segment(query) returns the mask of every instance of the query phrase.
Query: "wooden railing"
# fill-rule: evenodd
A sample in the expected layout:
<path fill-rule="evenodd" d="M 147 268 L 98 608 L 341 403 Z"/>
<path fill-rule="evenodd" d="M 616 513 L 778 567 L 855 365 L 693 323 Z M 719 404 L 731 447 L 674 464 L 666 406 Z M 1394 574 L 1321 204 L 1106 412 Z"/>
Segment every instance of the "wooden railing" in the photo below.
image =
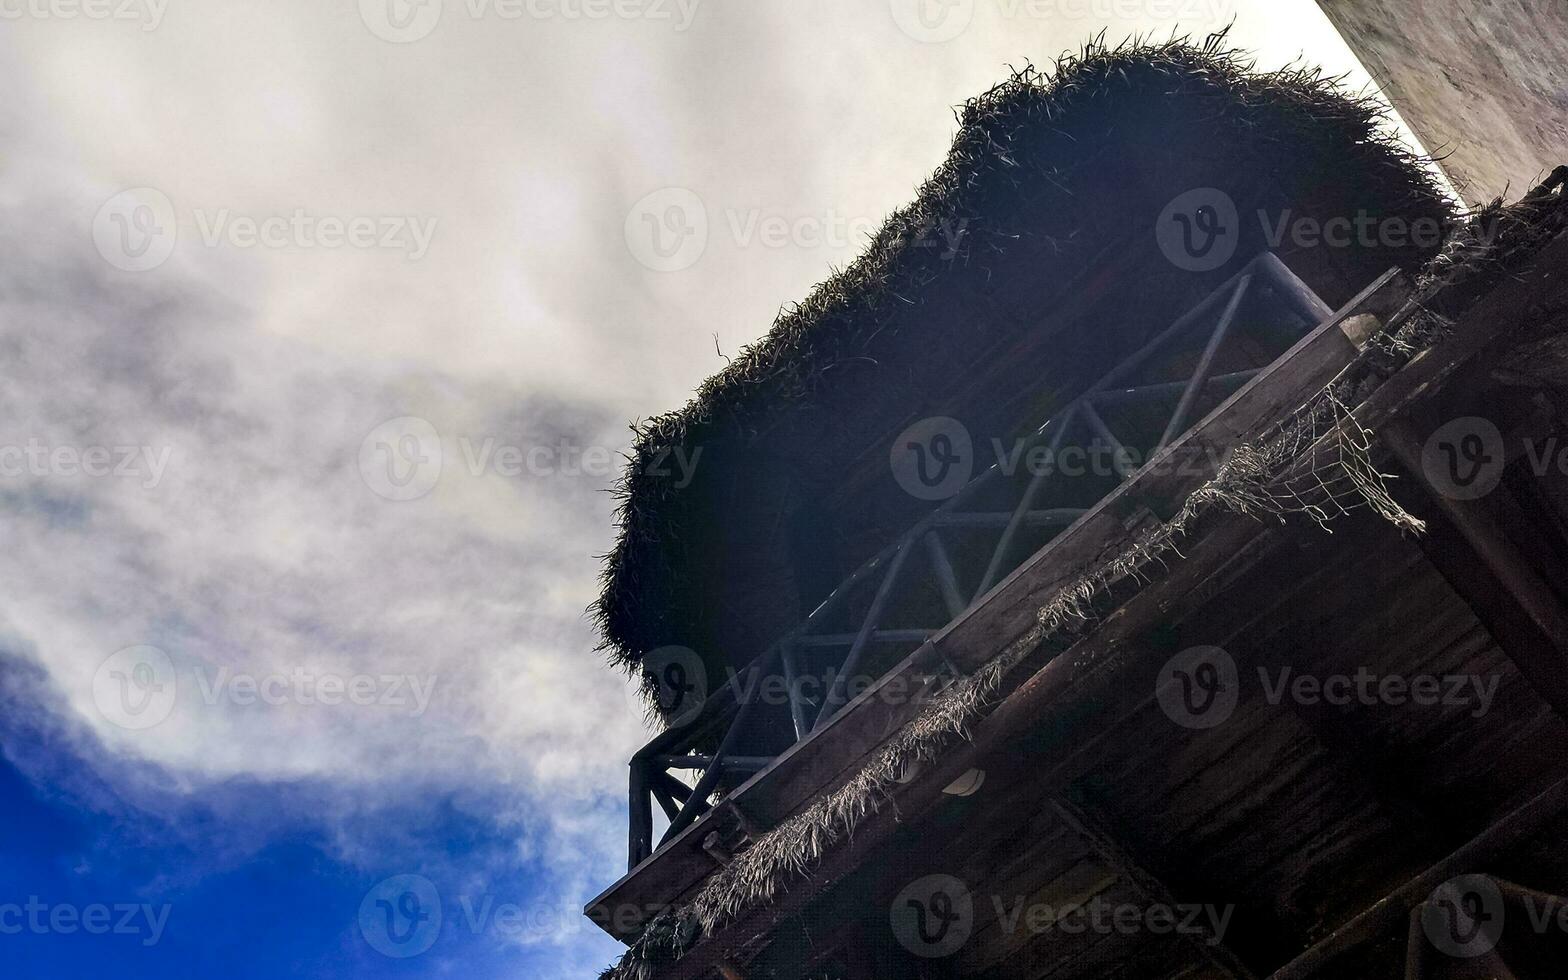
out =
<path fill-rule="evenodd" d="M 711 799 L 725 773 L 747 775 L 767 767 L 773 757 L 743 756 L 737 752 L 767 678 L 780 678 L 788 699 L 793 741 L 797 743 L 825 725 L 846 704 L 847 683 L 860 672 L 872 644 L 922 644 L 937 629 L 885 626 L 887 611 L 900 591 L 916 587 L 914 567 L 922 562 L 952 622 L 1029 556 L 1018 549 L 1019 533 L 1028 527 L 1061 532 L 1086 511 L 1080 506 L 1051 506 L 1052 469 L 1039 468 L 1021 489 L 1011 510 L 970 510 L 978 495 L 1007 481 L 999 460 L 856 570 L 795 627 L 705 701 L 695 717 L 658 735 L 632 757 L 630 767 L 629 867 L 635 867 L 654 852 L 652 807 L 656 802 L 670 820 L 661 847 L 711 808 Z M 1133 473 L 1130 448 L 1107 422 L 1101 411 L 1134 403 L 1162 405 L 1177 396 L 1157 441 L 1143 454 L 1147 460 L 1194 424 L 1194 411 L 1205 392 L 1230 392 L 1260 372 L 1266 365 L 1214 375 L 1216 359 L 1248 295 L 1258 295 L 1297 322 L 1291 341 L 1333 314 L 1326 304 L 1272 253 L 1264 252 L 1046 421 L 1024 441 L 1024 454 L 1043 446 L 1054 459 L 1073 445 L 1085 450 L 1096 440 L 1109 448 L 1120 480 Z M 969 583 L 961 582 L 942 534 L 993 534 L 1002 531 L 982 572 Z M 844 648 L 821 703 L 804 693 L 799 658 L 803 650 Z M 1158 356 L 1195 355 L 1194 369 L 1183 379 L 1134 382 L 1140 371 Z M 866 611 L 854 632 L 827 632 L 833 616 L 874 585 Z M 956 669 L 931 648 L 933 674 L 955 676 Z M 701 772 L 693 787 L 672 776 L 671 769 Z M 718 739 L 712 754 L 696 754 L 692 750 Z"/>

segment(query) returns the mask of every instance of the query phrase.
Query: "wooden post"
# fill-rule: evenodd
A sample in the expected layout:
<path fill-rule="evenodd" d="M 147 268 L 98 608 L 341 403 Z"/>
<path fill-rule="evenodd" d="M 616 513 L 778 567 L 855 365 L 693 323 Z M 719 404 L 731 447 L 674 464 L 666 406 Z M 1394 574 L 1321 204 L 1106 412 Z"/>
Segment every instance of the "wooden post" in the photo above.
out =
<path fill-rule="evenodd" d="M 629 765 L 629 809 L 628 870 L 634 868 L 652 853 L 652 821 L 651 802 L 647 785 L 645 760 L 634 756 Z"/>

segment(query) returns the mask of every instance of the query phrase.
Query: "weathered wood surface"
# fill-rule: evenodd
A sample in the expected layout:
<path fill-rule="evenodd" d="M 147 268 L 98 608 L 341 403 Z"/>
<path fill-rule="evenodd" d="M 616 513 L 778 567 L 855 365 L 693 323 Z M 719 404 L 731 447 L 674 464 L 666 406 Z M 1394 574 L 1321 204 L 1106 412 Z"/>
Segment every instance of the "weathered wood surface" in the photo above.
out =
<path fill-rule="evenodd" d="M 1167 844 L 1207 822 L 1215 828 L 1195 842 L 1218 868 L 1241 860 L 1256 868 L 1258 848 L 1265 848 L 1266 876 L 1252 885 L 1261 891 L 1311 881 L 1314 863 L 1319 877 L 1344 874 L 1339 866 L 1351 855 L 1387 855 L 1382 867 L 1346 880 L 1344 889 L 1366 891 L 1418 857 L 1387 846 L 1399 837 L 1400 807 L 1373 784 L 1340 799 L 1350 784 L 1308 777 L 1317 770 L 1345 772 L 1344 751 L 1320 745 L 1314 757 L 1300 755 L 1300 739 L 1312 740 L 1313 723 L 1298 712 L 1276 713 L 1271 730 L 1242 727 L 1208 743 L 1202 754 L 1178 750 L 1137 728 L 1104 731 L 1105 720 L 1126 724 L 1147 709 L 1125 691 L 1140 688 L 1123 644 L 1160 615 L 1178 619 L 1194 611 L 1182 601 L 1181 584 L 1202 593 L 1208 579 L 1210 600 L 1261 558 L 1233 560 L 1266 548 L 1270 530 L 1227 520 L 1209 531 L 1176 568 L 1107 619 L 1100 632 L 1035 675 L 977 729 L 974 741 L 954 752 L 898 797 L 898 814 L 906 825 L 918 825 L 941 801 L 929 789 L 976 764 L 990 764 L 1002 790 L 987 803 L 997 811 L 1028 796 L 1021 788 L 1086 776 L 1099 764 L 1099 784 L 1116 788 L 1122 817 L 1154 830 L 1153 842 Z M 1476 812 L 1495 811 L 1500 798 L 1562 767 L 1563 728 L 1513 673 L 1501 689 L 1494 723 L 1454 743 L 1454 719 L 1434 712 L 1391 731 L 1373 729 L 1362 737 L 1384 739 L 1389 756 L 1429 760 L 1412 781 L 1438 796 L 1463 793 Z M 1367 611 L 1341 610 L 1337 622 L 1363 622 L 1363 638 L 1336 633 L 1329 638 L 1388 655 L 1391 670 L 1460 670 L 1508 675 L 1512 666 L 1462 614 L 1455 596 L 1408 591 L 1412 570 L 1381 554 L 1385 571 L 1364 582 Z M 1545 271 L 1501 287 L 1448 340 L 1395 374 L 1357 413 L 1374 428 L 1394 419 L 1458 374 L 1464 365 L 1555 286 L 1551 275 L 1567 267 L 1568 251 L 1559 243 L 1543 257 Z M 812 880 L 793 888 L 772 908 L 749 913 L 704 947 L 754 951 L 771 927 L 852 873 L 901 823 L 890 814 L 878 814 L 843 848 L 828 854 Z M 1056 764 L 1017 780 L 1018 751 L 1010 743 L 1021 731 L 1052 729 L 1052 716 L 1102 734 Z M 1287 822 L 1259 827 L 1254 809 L 1290 786 L 1299 801 L 1282 813 Z M 1234 775 L 1222 769 L 1241 750 L 1264 762 L 1233 790 Z M 1407 611 L 1387 610 L 1380 623 L 1377 605 L 1390 583 L 1405 583 Z M 1328 590 L 1351 571 L 1337 565 L 1297 584 L 1306 590 Z M 1294 909 L 1295 914 L 1329 919 L 1338 910 L 1324 893 Z M 678 968 L 681 975 L 701 975 L 704 956 L 701 946 Z M 1190 781 L 1190 805 L 1170 797 L 1170 782 Z M 1385 632 L 1397 622 L 1408 631 L 1398 649 L 1389 649 Z M 1150 787 L 1151 762 L 1162 754 L 1167 776 Z M 985 871 L 1006 880 L 994 854 L 982 850 Z M 1288 628 L 1318 641 L 1310 621 Z M 1214 814 L 1232 810 L 1232 825 L 1214 825 Z M 1208 772 L 1219 782 L 1191 781 Z M 1128 750 L 1145 745 L 1146 760 Z M 1415 615 L 1437 607 L 1447 615 Z M 1253 833 L 1236 834 L 1236 826 L 1253 826 Z M 1538 759 L 1515 759 L 1522 750 Z"/>
<path fill-rule="evenodd" d="M 1460 500 L 1449 498 L 1427 484 L 1429 499 L 1438 511 L 1437 518 L 1458 534 L 1445 536 L 1445 552 L 1433 556 L 1467 594 L 1477 595 L 1474 604 L 1486 607 L 1495 602 L 1507 604 L 1509 612 L 1524 621 L 1517 631 L 1503 626 L 1505 649 L 1534 687 L 1563 719 L 1568 719 L 1568 612 L 1516 543 L 1514 533 L 1500 523 L 1491 504 L 1484 500 Z M 1383 427 L 1383 440 L 1416 481 L 1423 481 L 1422 448 L 1428 428 L 1404 421 Z"/>
<path fill-rule="evenodd" d="M 1379 900 L 1322 941 L 1300 955 L 1271 975 L 1270 980 L 1307 980 L 1359 945 L 1385 934 L 1408 915 L 1408 910 L 1421 902 L 1439 885 L 1456 875 L 1470 873 L 1514 847 L 1529 840 L 1556 821 L 1568 808 L 1568 778 L 1551 785 L 1486 828 L 1483 832 Z"/>
<path fill-rule="evenodd" d="M 830 721 L 731 794 L 738 805 L 762 826 L 774 825 L 860 769 L 886 738 L 916 714 L 923 700 L 910 693 L 930 690 L 930 678 L 944 657 L 965 671 L 978 667 L 1033 626 L 1035 610 L 1083 569 L 1125 548 L 1133 539 L 1123 520 L 1147 502 L 1169 501 L 1209 479 L 1238 437 L 1288 413 L 1348 363 L 1356 352 L 1338 326 L 1344 319 L 1366 311 L 1386 309 L 1404 295 L 1403 283 L 1392 270 L 1371 284 L 1340 311 L 1297 343 L 1288 353 L 1243 386 L 1188 433 L 1155 456 L 1129 480 L 1001 582 L 983 600 L 873 684 Z M 709 813 L 592 902 L 588 913 L 598 921 L 608 921 L 601 908 L 656 908 L 683 898 L 715 868 L 699 844 L 707 832 L 723 829 L 719 814 Z M 617 938 L 630 939 L 632 932 L 616 932 Z"/>
<path fill-rule="evenodd" d="M 1314 735 L 1324 725 L 1289 709 L 1239 723 L 1214 737 L 1172 740 L 1168 725 L 1151 730 L 1152 673 L 1162 659 L 1157 651 L 1139 651 L 1140 638 L 1153 626 L 1179 624 L 1184 642 L 1201 642 L 1198 626 L 1225 644 L 1252 628 L 1251 643 L 1264 644 L 1270 635 L 1261 616 L 1226 622 L 1222 595 L 1290 544 L 1291 535 L 1241 519 L 1214 520 L 1170 572 L 1108 617 L 1096 633 L 1034 675 L 975 730 L 974 737 L 895 795 L 898 804 L 871 816 L 850 841 L 828 853 L 809 880 L 793 883 L 773 906 L 748 912 L 677 965 L 671 976 L 701 976 L 720 956 L 743 962 L 766 945 L 770 931 L 873 866 L 900 832 L 946 812 L 939 788 L 972 766 L 987 768 L 986 812 L 992 829 L 1046 788 L 1076 779 L 1114 788 L 1116 810 L 1157 848 L 1184 843 L 1218 869 L 1249 869 L 1240 897 L 1277 900 L 1289 926 L 1268 936 L 1280 954 L 1280 938 L 1340 926 L 1347 894 L 1374 894 L 1419 868 L 1433 841 L 1405 840 L 1401 805 L 1431 806 L 1434 798 L 1463 798 L 1475 822 L 1563 767 L 1563 725 L 1533 693 L 1427 565 L 1418 576 L 1383 536 L 1357 543 L 1378 552 L 1364 570 L 1354 562 L 1322 568 L 1299 587 L 1315 599 L 1339 594 L 1344 608 L 1305 616 L 1288 629 L 1309 647 L 1345 644 L 1388 658 L 1391 670 L 1452 669 L 1504 678 L 1494 713 L 1480 726 L 1438 712 L 1368 729 L 1365 718 L 1350 719 L 1387 759 L 1412 759 L 1414 794 L 1347 771 L 1346 752 Z M 1559 242 L 1545 253 L 1535 272 L 1504 285 L 1459 324 L 1456 334 L 1391 377 L 1357 411 L 1364 424 L 1378 430 L 1463 376 L 1510 327 L 1559 289 L 1554 278 L 1568 271 L 1568 244 Z M 1437 840 L 1466 831 L 1464 812 L 1448 811 L 1440 822 Z M 1249 597 L 1280 587 L 1278 574 L 1249 583 Z M 959 625 L 937 640 L 951 657 L 964 649 L 951 640 Z M 1153 960 L 1171 952 L 1127 948 L 1123 954 Z M 1382 611 L 1391 589 L 1400 590 L 1402 607 Z M 997 976 L 1034 976 L 1024 964 Z M 1355 609 L 1353 585 L 1362 585 L 1363 611 Z M 1394 648 L 1387 642 L 1390 629 L 1402 631 Z M 981 867 L 998 868 L 994 851 Z M 1005 581 L 989 601 L 1007 592 Z"/>

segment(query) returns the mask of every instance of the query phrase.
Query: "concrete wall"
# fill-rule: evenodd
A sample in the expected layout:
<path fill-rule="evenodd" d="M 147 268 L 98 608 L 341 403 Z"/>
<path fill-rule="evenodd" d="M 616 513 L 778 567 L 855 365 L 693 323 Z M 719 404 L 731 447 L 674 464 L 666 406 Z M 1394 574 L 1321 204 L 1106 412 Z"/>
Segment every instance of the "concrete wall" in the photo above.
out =
<path fill-rule="evenodd" d="M 1431 153 L 1449 158 L 1442 164 L 1468 202 L 1475 203 L 1508 192 L 1509 198 L 1520 196 L 1555 166 L 1568 162 L 1568 0 L 1318 0 L 1320 6 Z"/>

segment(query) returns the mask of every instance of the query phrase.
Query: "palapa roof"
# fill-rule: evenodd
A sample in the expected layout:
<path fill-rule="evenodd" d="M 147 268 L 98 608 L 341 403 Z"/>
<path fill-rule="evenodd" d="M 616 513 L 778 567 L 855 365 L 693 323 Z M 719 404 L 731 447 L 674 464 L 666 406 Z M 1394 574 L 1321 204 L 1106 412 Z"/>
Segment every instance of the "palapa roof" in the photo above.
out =
<path fill-rule="evenodd" d="M 1153 251 L 1155 218 L 1174 195 L 1198 187 L 1222 187 L 1248 216 L 1249 208 L 1301 214 L 1451 219 L 1451 206 L 1426 167 L 1392 135 L 1379 100 L 1345 93 L 1336 80 L 1304 66 L 1260 74 L 1220 33 L 1201 42 L 1090 44 L 1043 72 L 1029 66 L 962 106 L 951 151 L 908 206 L 893 213 L 859 258 L 779 314 L 770 331 L 703 384 L 686 407 L 636 424 L 636 445 L 619 489 L 618 540 L 604 561 L 601 595 L 593 608 L 611 662 L 631 670 L 650 649 L 669 644 L 747 646 L 726 655 L 734 663 L 751 659 L 790 621 L 823 597 L 820 585 L 784 596 L 787 575 L 759 543 L 778 518 L 760 485 L 774 485 L 779 466 L 811 481 L 862 535 L 848 544 L 848 571 L 882 543 L 908 523 L 909 499 L 846 503 L 855 467 L 887 469 L 886 442 L 902 420 L 999 398 L 993 391 L 958 393 L 966 369 L 1000 361 L 1019 343 L 1034 344 L 1055 362 L 1071 362 L 1084 339 L 1050 334 L 1039 318 L 1106 267 L 1107 255 Z M 1332 304 L 1340 284 L 1359 286 L 1392 264 L 1416 269 L 1433 249 L 1414 247 L 1316 251 L 1291 264 Z M 1206 278 L 1153 261 L 1118 301 L 1144 304 L 1113 322 L 1155 322 L 1227 276 L 1229 266 Z M 688 487 L 676 467 L 655 465 L 673 449 L 702 452 Z M 1245 220 L 1238 262 L 1264 246 L 1259 222 Z M 713 629 L 720 615 L 753 630 Z"/>
<path fill-rule="evenodd" d="M 1311 407 L 1350 400 L 1386 430 L 1399 423 L 1420 391 L 1474 387 L 1483 376 L 1495 381 L 1484 397 L 1515 385 L 1518 400 L 1562 384 L 1561 268 L 1568 223 L 1568 165 L 1519 202 L 1484 206 L 1457 226 L 1442 250 L 1413 275 L 1376 335 L 1295 413 L 1286 413 L 1254 447 L 1306 453 L 1273 472 L 1293 506 L 1307 507 L 1290 475 L 1306 457 L 1362 470 L 1361 501 L 1314 521 L 1351 521 L 1354 532 L 1340 537 L 1303 531 L 1316 570 L 1302 576 L 1303 548 L 1262 548 L 1232 574 L 1262 581 L 1256 588 L 1313 596 L 1293 610 L 1286 599 L 1269 615 L 1215 594 L 1173 614 L 1180 620 L 1217 601 L 1233 609 L 1240 644 L 1257 662 L 1357 669 L 1370 662 L 1401 663 L 1427 672 L 1442 661 L 1473 666 L 1483 659 L 1524 699 L 1505 712 L 1463 708 L 1413 724 L 1409 713 L 1379 711 L 1371 705 L 1319 715 L 1292 706 L 1265 722 L 1288 734 L 1287 743 L 1205 726 L 1175 726 L 1144 701 L 1142 722 L 1130 708 L 1154 685 L 1165 651 L 1157 641 L 1124 658 L 1114 641 L 1083 653 L 1090 659 L 1027 694 L 1001 676 L 1029 662 L 1021 655 L 1059 631 L 1082 637 L 1104 628 L 1110 609 L 1128 610 L 1129 591 L 1117 595 L 1099 578 L 1104 604 L 1063 616 L 1051 610 L 1084 601 L 1078 586 L 1106 569 L 1107 564 L 1047 595 L 1035 628 L 934 700 L 881 744 L 855 776 L 838 779 L 809 805 L 759 835 L 688 895 L 660 910 L 600 980 L 650 980 L 706 948 L 746 911 L 769 908 L 746 928 L 784 944 L 797 934 L 831 952 L 833 942 L 867 942 L 867 919 L 849 914 L 843 903 L 876 894 L 884 902 L 910 876 L 936 868 L 958 870 L 953 854 L 979 854 L 991 862 L 963 866 L 980 884 L 1001 867 L 1009 884 L 1025 893 L 1086 860 L 1030 818 L 1082 790 L 1106 812 L 1135 816 L 1146 847 L 1156 824 L 1169 841 L 1160 859 L 1179 853 L 1216 867 L 1206 886 L 1233 899 L 1251 892 L 1253 925 L 1231 944 L 1294 975 L 1384 976 L 1404 950 L 1405 903 L 1419 904 L 1432 884 L 1479 860 L 1489 867 L 1540 867 L 1542 843 L 1560 837 L 1565 782 L 1549 760 L 1525 767 L 1495 767 L 1495 745 L 1507 742 L 1524 750 L 1552 742 L 1532 728 L 1560 729 L 1562 712 L 1506 651 L 1520 636 L 1494 637 L 1471 603 L 1407 535 L 1422 523 L 1402 506 L 1371 462 L 1367 429 L 1335 448 L 1289 435 L 1292 425 L 1318 432 Z M 912 794 L 894 796 L 912 759 L 927 766 L 912 782 L 938 787 L 975 764 L 998 765 L 1007 786 L 982 805 L 949 799 L 942 822 Z M 1467 811 L 1501 818 L 1460 849 L 1426 836 L 1448 818 L 1392 805 L 1390 799 L 1426 798 L 1454 779 L 1475 797 Z M 1420 796 L 1368 794 L 1363 759 L 1320 733 L 1342 725 L 1387 746 L 1381 765 L 1411 766 Z M 1054 955 L 1056 968 L 1104 971 L 1111 946 L 1131 957 L 1149 934 L 1094 946 L 1091 959 L 1072 946 L 1005 947 L 994 930 L 981 957 L 1006 949 L 1028 966 Z M 1227 484 L 1260 476 L 1226 466 L 1189 497 L 1166 530 L 1208 508 L 1247 514 L 1214 494 Z M 975 726 L 1014 703 L 1004 689 L 1029 702 L 996 738 L 976 737 Z M 818 876 L 823 887 L 801 891 L 820 906 L 810 915 L 801 903 L 782 913 L 774 904 L 799 879 Z M 853 852 L 846 842 L 876 819 L 908 830 Z M 1363 645 L 1323 641 L 1329 632 L 1370 630 L 1379 636 L 1373 662 Z M 881 890 L 837 892 L 847 865 L 870 873 Z M 1322 840 L 1328 823 L 1336 824 L 1336 854 L 1326 856 L 1284 838 Z M 1403 629 L 1365 619 L 1370 604 L 1386 616 L 1396 604 L 1412 622 Z M 1039 765 L 1042 754 L 1060 762 L 1093 744 L 1095 754 L 1074 769 Z M 1209 580 L 1232 552 L 1223 547 L 1191 560 L 1210 565 L 1200 576 Z M 1255 692 L 1242 709 L 1260 726 L 1273 708 Z M 1089 848 L 1113 875 L 1128 879 L 1136 869 Z M 1271 764 L 1246 766 L 1237 758 L 1260 747 Z M 802 933 L 789 933 L 780 924 L 787 914 L 809 925 Z M 1041 856 L 1063 848 L 1065 861 L 1021 861 L 1019 855 Z M 1411 879 L 1411 855 L 1425 855 L 1426 873 Z M 1467 759 L 1455 756 L 1454 732 L 1464 729 Z M 1290 753 L 1290 779 L 1279 779 L 1279 751 Z M 1508 956 L 1544 956 L 1551 950 L 1514 947 Z M 835 868 L 819 869 L 831 851 L 849 855 Z M 1082 895 L 1082 880 L 1062 879 L 1071 891 L 1034 893 Z M 1093 738 L 1085 732 L 1119 730 L 1122 740 Z M 1146 605 L 1142 629 L 1164 613 Z M 1137 588 L 1158 588 L 1153 579 L 1133 575 Z M 1199 778 L 1205 769 L 1224 769 L 1221 779 Z M 1151 901 L 1140 883 L 1125 894 Z M 1464 363 L 1485 348 L 1495 359 Z M 1110 697 L 1106 687 L 1126 688 L 1125 698 Z M 1349 577 L 1336 559 L 1357 564 Z M 1258 535 L 1257 525 L 1230 545 Z M 1037 877 L 1018 877 L 1025 862 Z M 983 836 L 965 832 L 991 822 Z M 1323 780 L 1343 789 L 1323 794 Z M 1397 890 L 1368 907 L 1391 884 Z M 1437 355 L 1417 368 L 1419 354 Z"/>

